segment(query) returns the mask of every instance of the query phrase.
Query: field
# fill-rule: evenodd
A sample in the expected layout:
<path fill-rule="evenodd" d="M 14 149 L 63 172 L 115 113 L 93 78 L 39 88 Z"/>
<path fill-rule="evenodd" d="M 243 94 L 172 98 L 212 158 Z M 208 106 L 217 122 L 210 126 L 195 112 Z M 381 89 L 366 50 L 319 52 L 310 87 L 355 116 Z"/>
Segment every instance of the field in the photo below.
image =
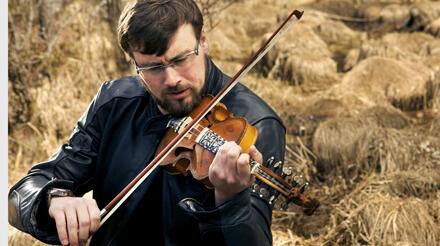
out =
<path fill-rule="evenodd" d="M 212 60 L 227 74 L 234 75 L 248 59 L 294 8 L 305 12 L 301 19 L 242 81 L 246 85 L 268 102 L 282 118 L 287 128 L 286 165 L 292 167 L 296 174 L 311 184 L 305 193 L 321 201 L 321 206 L 313 216 L 306 216 L 296 205 L 290 205 L 287 211 L 274 210 L 272 229 L 275 245 L 440 245 L 440 1 L 414 0 L 300 0 L 296 1 L 264 0 L 219 1 L 199 0 L 199 4 L 203 9 Z M 116 43 L 115 35 L 119 11 L 126 1 L 111 0 L 41 0 L 37 1 L 9 0 L 8 23 L 8 101 L 8 182 L 9 188 L 22 177 L 33 164 L 46 160 L 67 140 L 74 126 L 103 82 L 135 73 L 127 57 L 122 54 Z M 9 226 L 9 245 L 45 245 Z"/>

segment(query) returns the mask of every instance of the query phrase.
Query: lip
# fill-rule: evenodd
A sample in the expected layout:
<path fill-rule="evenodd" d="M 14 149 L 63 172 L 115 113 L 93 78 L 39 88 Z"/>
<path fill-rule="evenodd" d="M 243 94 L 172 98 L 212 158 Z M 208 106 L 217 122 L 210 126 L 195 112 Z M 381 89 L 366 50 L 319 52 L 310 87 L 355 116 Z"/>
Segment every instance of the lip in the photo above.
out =
<path fill-rule="evenodd" d="M 190 89 L 188 88 L 181 91 L 175 92 L 173 92 L 167 93 L 167 97 L 171 98 L 169 99 L 177 100 L 182 99 L 189 95 L 190 91 Z"/>

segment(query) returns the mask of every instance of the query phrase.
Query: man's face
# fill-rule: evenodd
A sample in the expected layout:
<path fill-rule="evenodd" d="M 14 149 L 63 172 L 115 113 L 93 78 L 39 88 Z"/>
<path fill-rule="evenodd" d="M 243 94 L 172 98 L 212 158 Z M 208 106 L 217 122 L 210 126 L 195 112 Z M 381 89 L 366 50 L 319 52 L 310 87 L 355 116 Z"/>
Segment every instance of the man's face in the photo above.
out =
<path fill-rule="evenodd" d="M 183 24 L 177 30 L 175 34 L 171 38 L 169 47 L 165 53 L 161 56 L 140 54 L 139 52 L 133 52 L 133 56 L 139 68 L 164 64 L 175 63 L 177 66 L 171 66 L 161 70 L 159 69 L 144 71 L 141 68 L 141 75 L 144 85 L 156 101 L 161 112 L 165 114 L 169 113 L 175 116 L 183 116 L 188 114 L 196 106 L 201 102 L 201 92 L 205 82 L 206 61 L 205 56 L 208 51 L 206 36 L 202 32 L 198 48 L 198 55 L 190 53 L 196 48 L 197 41 L 191 24 Z"/>

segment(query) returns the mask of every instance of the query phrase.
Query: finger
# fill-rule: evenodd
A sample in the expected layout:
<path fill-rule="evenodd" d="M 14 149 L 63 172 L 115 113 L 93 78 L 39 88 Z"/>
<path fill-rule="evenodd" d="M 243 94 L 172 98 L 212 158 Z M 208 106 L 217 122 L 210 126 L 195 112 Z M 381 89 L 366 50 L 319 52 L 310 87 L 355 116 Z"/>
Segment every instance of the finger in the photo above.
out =
<path fill-rule="evenodd" d="M 240 178 L 248 177 L 250 174 L 249 159 L 249 155 L 245 153 L 242 153 L 237 160 L 237 173 Z"/>
<path fill-rule="evenodd" d="M 100 219 L 100 211 L 94 199 L 92 199 L 88 201 L 88 210 L 91 222 L 90 229 L 90 235 L 97 231 L 98 227 L 99 229 Z"/>
<path fill-rule="evenodd" d="M 227 142 L 220 146 L 218 151 L 217 152 L 213 161 L 215 163 L 222 163 L 226 161 L 227 155 L 228 152 L 231 146 L 231 143 L 229 142 Z"/>
<path fill-rule="evenodd" d="M 81 202 L 82 203 L 84 203 L 76 207 L 76 211 L 78 220 L 79 230 L 78 236 L 79 236 L 78 240 L 81 245 L 85 244 L 87 240 L 89 235 L 90 225 L 90 219 L 88 209 L 85 203 Z"/>
<path fill-rule="evenodd" d="M 231 149 L 234 147 L 235 143 L 233 142 L 227 142 L 221 146 L 218 151 L 211 165 L 210 164 L 210 168 L 209 172 L 216 173 L 217 176 L 221 176 L 226 175 L 225 173 L 228 168 L 228 164 L 230 156 L 230 155 L 234 153 L 230 153 Z"/>
<path fill-rule="evenodd" d="M 52 218 L 54 218 L 56 225 L 58 236 L 60 241 L 62 245 L 67 245 L 69 244 L 67 232 L 66 227 L 66 218 L 63 210 L 55 210 L 52 212 L 50 212 Z"/>
<path fill-rule="evenodd" d="M 241 153 L 241 147 L 234 142 L 231 142 L 230 147 L 227 152 L 226 159 L 226 164 L 231 166 L 235 164 Z"/>
<path fill-rule="evenodd" d="M 250 175 L 249 184 L 250 185 L 254 183 L 256 179 L 254 175 Z"/>
<path fill-rule="evenodd" d="M 69 209 L 65 211 L 66 215 L 67 225 L 68 230 L 69 242 L 72 246 L 78 245 L 78 220 L 77 216 L 76 209 Z"/>
<path fill-rule="evenodd" d="M 250 157 L 256 161 L 261 164 L 263 160 L 263 156 L 262 155 L 253 144 L 250 148 L 249 153 Z"/>

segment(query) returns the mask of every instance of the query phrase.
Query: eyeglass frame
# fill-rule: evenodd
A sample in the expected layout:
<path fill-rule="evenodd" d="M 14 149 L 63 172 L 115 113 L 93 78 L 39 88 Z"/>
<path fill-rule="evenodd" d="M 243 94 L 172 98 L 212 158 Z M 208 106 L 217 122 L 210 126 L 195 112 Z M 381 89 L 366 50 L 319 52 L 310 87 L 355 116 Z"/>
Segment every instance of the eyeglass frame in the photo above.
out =
<path fill-rule="evenodd" d="M 157 68 L 160 68 L 161 72 L 164 72 L 166 68 L 176 66 L 175 63 L 176 61 L 181 60 L 183 60 L 194 54 L 197 55 L 199 54 L 199 44 L 200 40 L 198 39 L 197 38 L 196 46 L 194 50 L 188 52 L 188 53 L 181 55 L 182 56 L 178 58 L 174 58 L 173 57 L 174 61 L 172 61 L 167 64 L 156 65 L 141 67 L 139 67 L 135 59 L 133 59 L 135 67 L 136 73 L 142 77 L 143 78 L 144 76 L 142 72 L 142 70 L 147 71 Z"/>

